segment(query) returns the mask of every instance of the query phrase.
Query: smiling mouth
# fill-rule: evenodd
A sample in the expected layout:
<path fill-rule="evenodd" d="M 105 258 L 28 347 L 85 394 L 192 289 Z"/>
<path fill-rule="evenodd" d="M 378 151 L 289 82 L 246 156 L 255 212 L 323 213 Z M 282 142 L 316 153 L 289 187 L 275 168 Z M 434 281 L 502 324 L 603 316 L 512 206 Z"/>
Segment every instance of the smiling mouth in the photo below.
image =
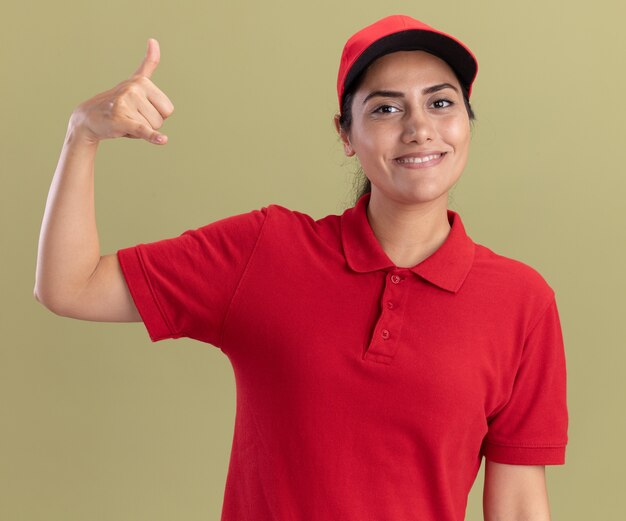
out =
<path fill-rule="evenodd" d="M 401 164 L 418 164 L 427 163 L 443 157 L 446 153 L 441 153 L 437 154 L 434 154 L 422 157 L 414 157 L 400 158 L 394 160 Z"/>

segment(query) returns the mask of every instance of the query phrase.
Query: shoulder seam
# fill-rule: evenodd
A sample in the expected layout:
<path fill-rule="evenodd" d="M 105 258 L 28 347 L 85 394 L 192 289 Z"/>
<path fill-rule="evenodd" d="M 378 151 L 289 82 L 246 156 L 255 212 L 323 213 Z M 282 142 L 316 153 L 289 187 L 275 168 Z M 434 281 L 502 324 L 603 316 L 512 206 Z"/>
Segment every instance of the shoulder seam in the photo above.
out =
<path fill-rule="evenodd" d="M 224 329 L 232 308 L 232 303 L 236 294 L 237 294 L 250 265 L 255 252 L 259 243 L 269 216 L 271 205 L 266 208 L 265 216 L 259 230 L 258 235 L 246 264 L 232 294 L 219 331 L 219 343 L 221 348 L 223 340 Z"/>
<path fill-rule="evenodd" d="M 535 321 L 532 326 L 530 326 L 528 331 L 525 337 L 524 344 L 541 321 L 546 314 L 548 310 L 553 304 L 555 301 L 555 294 L 554 290 L 551 290 L 551 296 L 548 301 L 548 302 L 543 309 L 538 315 L 538 317 Z"/>

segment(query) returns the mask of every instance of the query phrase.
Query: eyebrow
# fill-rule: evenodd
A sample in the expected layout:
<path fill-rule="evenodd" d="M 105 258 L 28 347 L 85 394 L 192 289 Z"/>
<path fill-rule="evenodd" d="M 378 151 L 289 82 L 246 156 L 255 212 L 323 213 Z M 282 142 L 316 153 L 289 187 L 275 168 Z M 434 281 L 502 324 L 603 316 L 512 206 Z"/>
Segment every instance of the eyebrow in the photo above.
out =
<path fill-rule="evenodd" d="M 404 98 L 404 93 L 398 91 L 384 90 L 376 90 L 367 95 L 362 103 L 365 104 L 369 100 L 374 97 L 381 96 L 379 97 Z M 434 93 L 447 88 L 451 88 L 458 93 L 458 89 L 451 84 L 447 83 L 441 83 L 426 88 L 422 90 L 422 95 L 426 95 Z"/>

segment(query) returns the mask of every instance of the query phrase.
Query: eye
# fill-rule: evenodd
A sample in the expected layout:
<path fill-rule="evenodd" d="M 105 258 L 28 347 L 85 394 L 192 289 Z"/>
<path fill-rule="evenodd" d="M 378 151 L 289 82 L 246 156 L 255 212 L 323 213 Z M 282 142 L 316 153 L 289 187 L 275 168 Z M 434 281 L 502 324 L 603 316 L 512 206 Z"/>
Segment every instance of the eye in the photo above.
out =
<path fill-rule="evenodd" d="M 374 110 L 373 113 L 392 113 L 396 111 L 399 111 L 399 109 L 393 106 L 387 105 L 381 105 Z"/>
<path fill-rule="evenodd" d="M 442 98 L 434 101 L 433 104 L 436 108 L 445 108 L 449 106 L 453 105 L 453 102 L 447 99 Z"/>

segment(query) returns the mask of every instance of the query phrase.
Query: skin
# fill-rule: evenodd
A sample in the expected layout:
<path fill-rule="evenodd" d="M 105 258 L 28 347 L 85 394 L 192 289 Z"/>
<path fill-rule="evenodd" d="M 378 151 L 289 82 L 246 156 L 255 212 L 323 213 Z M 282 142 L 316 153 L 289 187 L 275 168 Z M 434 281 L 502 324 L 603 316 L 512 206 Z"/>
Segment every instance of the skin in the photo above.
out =
<path fill-rule="evenodd" d="M 389 54 L 378 59 L 368 69 L 361 85 L 355 93 L 352 109 L 353 121 L 349 135 L 341 130 L 336 116 L 335 123 L 347 156 L 357 156 L 365 174 L 371 180 L 372 190 L 368 211 L 368 217 L 375 235 L 390 258 L 398 266 L 411 267 L 431 254 L 445 241 L 450 228 L 447 218 L 447 194 L 460 177 L 468 158 L 470 139 L 470 122 L 464 105 L 459 83 L 450 67 L 438 57 L 422 51 L 403 51 Z M 399 164 L 396 159 L 401 156 L 421 156 L 434 152 L 446 153 L 440 159 L 420 165 Z M 424 94 L 424 89 L 443 84 L 451 85 L 436 92 Z M 375 91 L 393 91 L 399 95 L 367 97 Z"/>
<path fill-rule="evenodd" d="M 352 108 L 353 122 L 348 134 L 339 126 L 339 115 L 335 116 L 334 123 L 348 157 L 356 156 L 365 174 L 371 182 L 371 193 L 367 216 L 375 236 L 390 259 L 399 267 L 412 267 L 430 255 L 442 245 L 450 230 L 447 214 L 448 193 L 459 179 L 467 163 L 471 135 L 470 122 L 463 100 L 460 86 L 452 69 L 442 59 L 423 51 L 401 51 L 385 55 L 370 65 L 359 88 L 355 93 Z M 545 466 L 501 464 L 486 459 L 483 498 L 484 521 L 549 521 L 550 517 L 545 478 Z M 446 153 L 439 159 L 419 165 L 400 164 L 396 159 L 400 157 L 429 155 L 433 153 Z M 433 93 L 426 89 L 447 84 Z M 369 96 L 381 91 L 387 94 Z"/>
<path fill-rule="evenodd" d="M 36 299 L 57 315 L 85 320 L 119 322 L 142 321 L 123 277 L 116 253 L 101 255 L 97 228 L 94 198 L 95 160 L 100 140 L 116 138 L 143 139 L 157 146 L 168 143 L 168 136 L 157 131 L 174 111 L 172 101 L 150 80 L 160 61 L 160 47 L 157 39 L 149 38 L 146 55 L 134 73 L 110 89 L 100 93 L 78 105 L 70 116 L 64 143 L 48 196 L 40 233 L 34 293 Z"/>

